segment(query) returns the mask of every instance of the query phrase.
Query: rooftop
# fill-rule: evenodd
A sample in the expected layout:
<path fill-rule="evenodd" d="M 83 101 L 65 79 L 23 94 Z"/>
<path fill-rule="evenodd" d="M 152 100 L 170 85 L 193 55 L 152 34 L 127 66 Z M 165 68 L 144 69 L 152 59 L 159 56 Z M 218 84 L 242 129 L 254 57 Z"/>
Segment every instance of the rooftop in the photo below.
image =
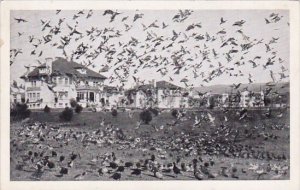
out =
<path fill-rule="evenodd" d="M 80 78 L 91 78 L 106 79 L 106 77 L 102 75 L 87 68 L 85 68 L 86 70 L 86 74 L 83 74 L 77 71 L 76 69 L 80 68 L 84 68 L 83 66 L 75 62 L 66 60 L 67 59 L 61 58 L 57 58 L 56 60 L 52 62 L 52 71 L 51 75 L 73 75 Z M 29 72 L 27 76 L 30 77 L 38 77 L 44 75 L 40 73 L 39 72 L 39 67 L 38 67 L 33 70 L 34 71 Z"/>

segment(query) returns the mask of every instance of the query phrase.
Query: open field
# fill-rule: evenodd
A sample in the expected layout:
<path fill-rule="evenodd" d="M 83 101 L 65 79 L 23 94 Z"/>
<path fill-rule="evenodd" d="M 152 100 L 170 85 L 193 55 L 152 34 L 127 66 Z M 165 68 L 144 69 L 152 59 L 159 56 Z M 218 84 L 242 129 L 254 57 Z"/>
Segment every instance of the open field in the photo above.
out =
<path fill-rule="evenodd" d="M 250 110 L 241 117 L 241 110 L 222 110 L 188 111 L 181 116 L 173 117 L 170 111 L 160 112 L 158 116 L 154 116 L 150 124 L 137 127 L 140 111 L 129 111 L 123 112 L 119 110 L 117 116 L 113 117 L 110 112 L 83 112 L 79 114 L 75 114 L 71 122 L 61 123 L 58 116 L 58 112 L 45 113 L 41 112 L 32 112 L 30 121 L 26 123 L 11 121 L 11 180 L 113 180 L 112 176 L 119 176 L 121 180 L 160 180 L 154 175 L 153 170 L 158 170 L 165 180 L 196 180 L 192 163 L 197 159 L 197 170 L 203 180 L 225 179 L 230 180 L 240 179 L 244 180 L 265 179 L 289 179 L 289 161 L 290 157 L 289 146 L 289 109 L 278 109 L 273 111 L 259 110 Z M 180 169 L 180 174 L 174 173 L 174 163 Z M 62 168 L 67 168 L 67 174 L 63 174 Z M 129 165 L 125 169 L 119 166 Z M 194 121 L 197 117 L 199 122 Z M 64 160 L 59 159 L 64 156 Z M 131 162 L 134 166 L 129 166 Z"/>

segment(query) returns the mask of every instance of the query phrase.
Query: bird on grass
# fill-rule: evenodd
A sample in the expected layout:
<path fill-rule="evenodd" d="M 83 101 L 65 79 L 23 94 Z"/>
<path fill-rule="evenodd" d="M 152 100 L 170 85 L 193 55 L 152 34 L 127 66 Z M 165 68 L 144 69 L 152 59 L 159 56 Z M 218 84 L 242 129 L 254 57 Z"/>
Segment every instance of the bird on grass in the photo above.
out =
<path fill-rule="evenodd" d="M 193 171 L 194 177 L 198 180 L 203 180 L 204 178 L 204 177 L 203 173 L 199 170 L 197 166 L 198 161 L 199 160 L 195 159 L 193 161 L 193 169 L 194 167 Z"/>
<path fill-rule="evenodd" d="M 180 168 L 177 167 L 176 162 L 173 162 L 173 172 L 175 175 L 176 178 L 178 174 L 181 174 L 181 172 Z"/>
<path fill-rule="evenodd" d="M 153 172 L 154 176 L 155 177 L 159 179 L 163 179 L 163 174 L 160 172 L 159 172 L 157 168 L 154 168 Z"/>
<path fill-rule="evenodd" d="M 76 180 L 80 180 L 84 179 L 85 175 L 86 177 L 87 172 L 83 172 L 83 173 L 75 175 L 74 178 Z"/>
<path fill-rule="evenodd" d="M 115 173 L 111 176 L 109 177 L 115 180 L 120 180 L 121 178 L 121 174 L 117 172 Z"/>

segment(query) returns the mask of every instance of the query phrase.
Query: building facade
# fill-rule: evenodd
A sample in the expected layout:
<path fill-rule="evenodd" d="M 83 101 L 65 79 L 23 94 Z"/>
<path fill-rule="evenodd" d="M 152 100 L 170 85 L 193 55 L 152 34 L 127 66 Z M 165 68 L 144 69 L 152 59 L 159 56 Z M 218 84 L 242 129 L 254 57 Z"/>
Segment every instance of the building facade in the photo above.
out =
<path fill-rule="evenodd" d="M 70 102 L 72 99 L 77 100 L 78 103 L 84 107 L 99 103 L 100 101 L 100 87 L 103 83 L 106 77 L 87 68 L 86 68 L 79 64 L 62 58 L 56 58 L 56 60 L 50 59 L 46 59 L 46 63 L 37 67 L 33 70 L 20 77 L 25 80 L 25 99 L 30 109 L 40 109 L 46 106 L 53 108 L 61 108 L 70 107 Z"/>

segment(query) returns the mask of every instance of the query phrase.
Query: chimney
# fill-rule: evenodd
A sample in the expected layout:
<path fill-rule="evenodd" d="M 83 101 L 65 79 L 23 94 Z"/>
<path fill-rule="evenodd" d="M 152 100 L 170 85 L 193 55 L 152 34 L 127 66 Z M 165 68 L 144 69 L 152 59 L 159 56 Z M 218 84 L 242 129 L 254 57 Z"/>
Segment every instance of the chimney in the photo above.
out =
<path fill-rule="evenodd" d="M 49 74 L 53 73 L 52 72 L 52 65 L 53 59 L 51 58 L 47 58 L 45 59 L 46 61 L 45 60 L 46 67 L 47 69 Z"/>

